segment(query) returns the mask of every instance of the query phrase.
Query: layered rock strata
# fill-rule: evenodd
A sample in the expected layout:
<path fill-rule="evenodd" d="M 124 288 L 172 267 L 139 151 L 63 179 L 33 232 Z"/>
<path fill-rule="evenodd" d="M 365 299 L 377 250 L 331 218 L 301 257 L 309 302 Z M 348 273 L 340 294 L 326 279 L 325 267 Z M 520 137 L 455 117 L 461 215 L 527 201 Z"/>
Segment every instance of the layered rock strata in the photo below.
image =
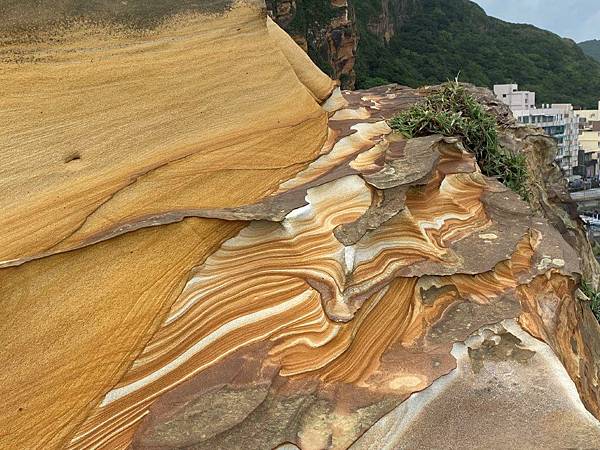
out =
<path fill-rule="evenodd" d="M 554 448 L 578 447 L 600 440 L 598 375 L 600 328 L 576 294 L 582 270 L 576 244 L 564 239 L 555 223 L 496 181 L 483 176 L 473 156 L 456 139 L 436 135 L 410 140 L 393 133 L 385 121 L 427 93 L 396 86 L 354 92 L 338 90 L 267 16 L 259 2 L 199 2 L 204 7 L 165 15 L 143 30 L 88 10 L 91 22 L 69 21 L 58 41 L 44 39 L 57 25 L 42 15 L 32 41 L 3 40 L 3 70 L 8 74 L 7 95 L 0 97 L 9 125 L 2 135 L 4 200 L 0 302 L 2 322 L 0 448 L 265 448 L 413 448 L 502 447 L 508 441 Z M 39 89 L 20 99 L 18 87 L 35 82 Z M 80 157 L 66 162 L 57 157 L 76 149 Z M 37 104 L 43 118 L 31 114 Z"/>

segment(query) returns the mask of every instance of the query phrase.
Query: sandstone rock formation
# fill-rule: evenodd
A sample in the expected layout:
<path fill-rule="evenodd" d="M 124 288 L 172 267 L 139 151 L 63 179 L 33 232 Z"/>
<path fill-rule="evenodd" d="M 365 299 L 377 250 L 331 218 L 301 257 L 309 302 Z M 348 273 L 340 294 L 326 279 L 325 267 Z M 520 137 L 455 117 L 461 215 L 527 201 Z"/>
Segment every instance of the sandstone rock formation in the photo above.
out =
<path fill-rule="evenodd" d="M 582 270 L 583 241 L 569 238 L 546 207 L 552 195 L 528 205 L 501 184 L 482 175 L 473 156 L 454 138 L 435 135 L 409 140 L 393 133 L 385 121 L 427 93 L 397 86 L 342 93 L 267 16 L 263 1 L 142 2 L 104 0 L 88 7 L 59 1 L 50 9 L 35 2 L 10 2 L 2 22 L 0 115 L 6 125 L 0 133 L 2 202 L 0 245 L 1 373 L 0 448 L 145 449 L 218 448 L 504 448 L 507 441 L 517 448 L 586 448 L 600 442 L 599 399 L 600 328 L 577 292 Z M 537 155 L 537 141 L 520 138 L 513 143 Z"/>

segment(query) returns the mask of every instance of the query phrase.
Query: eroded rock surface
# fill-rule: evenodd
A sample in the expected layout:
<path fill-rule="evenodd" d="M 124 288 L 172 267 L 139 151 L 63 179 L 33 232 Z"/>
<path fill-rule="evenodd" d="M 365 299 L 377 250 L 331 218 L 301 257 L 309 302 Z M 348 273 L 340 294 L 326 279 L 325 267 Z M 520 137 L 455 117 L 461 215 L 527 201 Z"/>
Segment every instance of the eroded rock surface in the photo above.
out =
<path fill-rule="evenodd" d="M 378 422 L 353 445 L 351 449 L 397 449 L 428 448 L 451 449 L 459 448 L 504 449 L 509 442 L 516 448 L 526 449 L 545 448 L 594 448 L 600 436 L 599 422 L 581 405 L 577 392 L 564 368 L 548 346 L 532 338 L 513 321 L 505 321 L 494 325 L 483 327 L 462 343 L 455 344 L 452 353 L 457 358 L 457 370 L 435 381 L 430 388 L 413 396 Z"/>
<path fill-rule="evenodd" d="M 141 35 L 136 27 L 111 35 L 112 22 L 68 23 L 63 40 L 3 43 L 3 68 L 9 74 L 4 114 L 13 114 L 0 142 L 7 162 L 1 183 L 15 195 L 5 199 L 0 277 L 1 372 L 0 448 L 304 449 L 387 448 L 499 448 L 518 437 L 524 448 L 582 447 L 600 440 L 598 375 L 600 328 L 577 295 L 584 241 L 568 238 L 539 200 L 528 205 L 499 183 L 482 175 L 474 158 L 457 139 L 439 136 L 407 139 L 393 133 L 386 121 L 428 93 L 394 85 L 356 92 L 340 91 L 268 17 L 262 3 L 243 1 L 168 15 Z M 80 58 L 79 87 L 57 81 Z M 23 80 L 42 83 L 38 92 L 23 99 L 16 95 Z M 38 103 L 54 112 L 36 123 L 25 112 Z M 76 147 L 82 154 L 66 163 L 51 159 Z M 82 49 L 81 40 L 93 42 L 105 35 L 108 44 Z M 92 133 L 92 128 L 110 134 L 110 145 Z M 65 100 L 76 89 L 88 102 Z M 100 57 L 99 67 L 87 66 L 90 53 Z M 94 85 L 101 73 L 111 80 Z"/>

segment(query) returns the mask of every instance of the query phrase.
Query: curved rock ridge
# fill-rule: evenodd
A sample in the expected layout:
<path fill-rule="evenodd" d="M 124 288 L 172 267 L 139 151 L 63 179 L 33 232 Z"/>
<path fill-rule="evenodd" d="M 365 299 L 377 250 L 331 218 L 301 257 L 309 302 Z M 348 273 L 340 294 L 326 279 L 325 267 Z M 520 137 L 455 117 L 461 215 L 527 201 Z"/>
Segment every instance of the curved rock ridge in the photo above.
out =
<path fill-rule="evenodd" d="M 0 96 L 0 109 L 15 114 L 0 136 L 7 143 L 1 183 L 15 195 L 5 200 L 0 261 L 1 372 L 0 448 L 143 449 L 284 449 L 413 448 L 421 444 L 431 448 L 504 448 L 506 441 L 566 449 L 600 441 L 599 405 L 600 327 L 579 297 L 580 248 L 565 241 L 538 191 L 532 208 L 495 180 L 483 176 L 474 158 L 457 139 L 434 135 L 410 140 L 392 132 L 386 121 L 428 93 L 394 85 L 363 91 L 340 91 L 267 17 L 261 1 L 148 2 L 151 21 L 123 21 L 123 5 L 103 0 L 104 10 L 89 6 L 59 23 L 43 5 L 11 4 L 12 25 L 32 11 L 43 15 L 31 23 L 33 40 L 15 40 L 12 28 L 0 27 L 7 96 Z M 38 92 L 19 99 L 17 88 L 30 82 L 40 86 Z M 56 164 L 56 156 L 76 149 L 77 156 Z M 57 40 L 47 40 L 49 30 L 59 32 Z M 44 118 L 32 119 L 37 104 Z"/>
<path fill-rule="evenodd" d="M 472 156 L 457 141 L 436 136 L 409 140 L 398 138 L 378 117 L 378 108 L 356 104 L 351 94 L 343 94 L 346 101 L 331 100 L 342 107 L 329 120 L 336 140 L 328 151 L 294 178 L 281 184 L 271 201 L 295 205 L 280 222 L 253 221 L 194 270 L 160 327 L 119 383 L 109 391 L 72 438 L 69 448 L 116 447 L 189 446 L 200 448 L 232 448 L 237 432 L 257 448 L 273 448 L 287 440 L 306 448 L 346 448 L 392 407 L 453 369 L 452 345 L 465 339 L 482 325 L 525 316 L 526 292 L 540 280 L 577 277 L 578 267 L 575 252 L 540 218 L 501 184 L 482 176 Z M 254 360 L 257 344 L 261 354 L 257 362 L 260 382 L 254 379 L 241 383 L 212 378 L 200 391 L 232 389 L 242 398 L 261 384 L 261 401 L 230 423 L 220 423 L 221 432 L 199 433 L 191 439 L 185 427 L 161 432 L 156 427 L 170 428 L 170 408 L 177 409 L 175 423 L 185 426 L 186 404 L 201 401 L 200 392 L 187 392 L 185 402 L 175 394 L 189 384 L 199 384 L 209 370 L 219 373 L 235 359 Z M 269 435 L 249 437 L 242 430 L 252 422 L 261 429 L 280 418 L 277 411 L 287 405 L 286 417 L 295 417 L 290 429 Z M 315 406 L 288 405 L 299 389 L 314 400 Z M 315 430 L 314 414 L 335 410 L 335 416 Z M 379 95 L 389 101 L 402 92 L 390 91 L 369 96 L 374 105 Z M 211 414 L 228 417 L 232 403 Z M 255 417 L 268 398 L 272 407 Z M 387 214 L 389 193 L 397 199 Z M 203 424 L 208 413 L 198 413 Z"/>

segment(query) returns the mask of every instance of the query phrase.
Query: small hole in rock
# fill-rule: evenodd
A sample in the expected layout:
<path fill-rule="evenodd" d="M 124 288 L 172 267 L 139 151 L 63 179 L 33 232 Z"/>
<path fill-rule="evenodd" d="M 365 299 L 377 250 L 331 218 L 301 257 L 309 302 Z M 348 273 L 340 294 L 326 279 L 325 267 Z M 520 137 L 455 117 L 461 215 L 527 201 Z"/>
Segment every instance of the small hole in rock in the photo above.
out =
<path fill-rule="evenodd" d="M 78 161 L 82 158 L 81 157 L 79 153 L 75 153 L 70 155 L 65 158 L 65 163 L 68 163 L 74 161 Z"/>

